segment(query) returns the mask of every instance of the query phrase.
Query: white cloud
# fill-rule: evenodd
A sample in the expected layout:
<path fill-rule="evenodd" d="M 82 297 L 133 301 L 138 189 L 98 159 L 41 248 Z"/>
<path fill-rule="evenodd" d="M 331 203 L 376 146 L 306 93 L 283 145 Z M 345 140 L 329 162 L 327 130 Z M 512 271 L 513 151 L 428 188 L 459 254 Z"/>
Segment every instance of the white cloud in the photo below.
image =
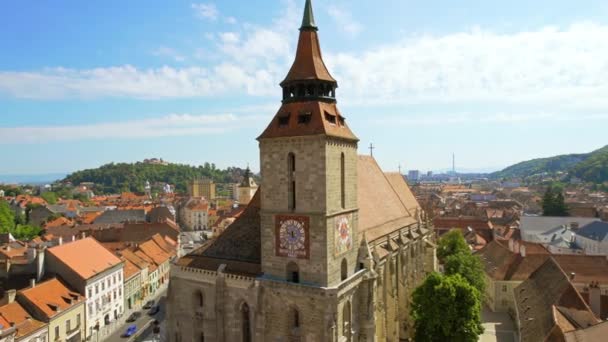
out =
<path fill-rule="evenodd" d="M 186 59 L 186 57 L 179 53 L 174 49 L 164 46 L 160 47 L 151 53 L 154 55 L 160 57 L 167 57 L 172 59 L 177 62 L 184 62 Z"/>
<path fill-rule="evenodd" d="M 351 13 L 344 9 L 338 7 L 334 5 L 330 5 L 327 10 L 329 15 L 334 19 L 338 28 L 349 35 L 354 37 L 359 34 L 362 29 L 362 25 L 354 19 Z"/>
<path fill-rule="evenodd" d="M 215 4 L 209 3 L 193 3 L 192 5 L 191 3 L 191 7 L 195 12 L 195 13 L 199 18 L 213 21 L 217 20 L 218 16 L 219 16 L 219 12 Z"/>
<path fill-rule="evenodd" d="M 0 144 L 10 144 L 16 141 L 23 143 L 37 143 L 53 141 L 70 141 L 92 139 L 135 139 L 155 137 L 180 136 L 195 135 L 216 134 L 244 127 L 255 121 L 259 121 L 261 117 L 244 115 L 236 116 L 232 114 L 210 115 L 171 114 L 158 118 L 80 125 L 50 126 L 0 127 Z"/>
<path fill-rule="evenodd" d="M 586 106 L 591 102 L 598 108 L 608 108 L 608 61 L 605 57 L 608 53 L 608 26 L 584 23 L 561 29 L 549 27 L 535 31 L 501 34 L 479 29 L 436 37 L 432 36 L 415 36 L 393 44 L 378 47 L 356 54 L 342 53 L 327 56 L 327 62 L 341 85 L 340 94 L 357 103 L 467 103 L 472 101 L 553 105 Z"/>
<path fill-rule="evenodd" d="M 522 112 L 576 112 L 586 108 L 601 112 L 608 109 L 608 43 L 608 25 L 579 23 L 565 27 L 546 27 L 535 30 L 507 33 L 499 33 L 479 28 L 468 31 L 437 36 L 419 34 L 361 51 L 336 53 L 325 46 L 325 60 L 340 86 L 338 95 L 342 104 L 357 106 L 389 106 L 415 104 L 432 105 L 438 104 L 467 106 L 472 103 L 487 103 L 495 114 L 502 105 L 535 106 Z M 266 27 L 244 24 L 241 29 L 210 35 L 212 47 L 196 51 L 196 58 L 210 62 L 206 67 L 140 69 L 131 65 L 91 69 L 50 68 L 32 71 L 0 71 L 0 93 L 19 98 L 43 99 L 125 97 L 153 99 L 199 97 L 225 95 L 279 96 L 277 85 L 285 75 L 293 59 L 297 32 L 294 26 L 301 14 L 294 1 L 286 1 L 285 11 Z M 321 32 L 321 40 L 330 33 Z"/>
<path fill-rule="evenodd" d="M 485 111 L 481 113 L 450 113 L 423 115 L 419 114 L 415 114 L 396 116 L 384 116 L 380 118 L 374 118 L 369 121 L 375 124 L 382 125 L 390 124 L 393 125 L 413 126 L 430 125 L 428 126 L 459 124 L 516 124 L 526 122 L 564 122 L 580 120 L 589 121 L 601 121 L 608 120 L 608 113 L 602 114 L 581 114 L 573 115 L 572 113 L 544 112 L 507 112 L 489 113 Z"/>

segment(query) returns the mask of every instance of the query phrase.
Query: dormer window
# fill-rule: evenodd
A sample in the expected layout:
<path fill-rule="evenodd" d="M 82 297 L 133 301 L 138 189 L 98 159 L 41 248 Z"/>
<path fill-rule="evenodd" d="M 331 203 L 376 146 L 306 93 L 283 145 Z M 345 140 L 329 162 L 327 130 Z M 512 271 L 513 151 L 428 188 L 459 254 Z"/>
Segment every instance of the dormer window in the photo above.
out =
<path fill-rule="evenodd" d="M 345 126 L 345 119 L 341 116 L 339 116 L 339 122 L 341 126 Z"/>
<path fill-rule="evenodd" d="M 327 121 L 331 124 L 336 124 L 336 115 L 330 114 L 330 113 L 326 111 L 325 113 L 325 117 L 326 121 Z"/>
<path fill-rule="evenodd" d="M 278 121 L 279 127 L 284 127 L 289 125 L 290 115 L 290 113 L 285 114 L 287 115 L 283 115 L 279 116 Z"/>
<path fill-rule="evenodd" d="M 298 124 L 307 124 L 311 122 L 312 117 L 312 113 L 310 112 L 306 112 L 304 113 L 300 113 L 298 117 Z"/>

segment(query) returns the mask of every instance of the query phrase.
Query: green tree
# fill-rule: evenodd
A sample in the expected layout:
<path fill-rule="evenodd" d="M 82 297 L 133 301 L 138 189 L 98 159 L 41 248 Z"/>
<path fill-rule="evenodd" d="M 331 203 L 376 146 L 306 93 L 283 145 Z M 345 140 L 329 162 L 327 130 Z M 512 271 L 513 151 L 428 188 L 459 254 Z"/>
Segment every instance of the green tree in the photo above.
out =
<path fill-rule="evenodd" d="M 543 216 L 569 216 L 568 210 L 562 191 L 563 188 L 553 186 L 549 186 L 546 191 L 543 197 L 542 202 L 543 212 Z"/>
<path fill-rule="evenodd" d="M 28 241 L 38 236 L 42 233 L 42 229 L 39 227 L 27 225 L 17 225 L 11 232 L 11 233 L 15 239 L 20 240 Z"/>
<path fill-rule="evenodd" d="M 460 275 L 444 276 L 437 273 L 432 273 L 427 277 L 422 285 L 413 292 L 412 315 L 415 322 L 415 342 L 442 342 L 446 341 L 459 342 L 478 342 L 478 336 L 483 333 L 483 327 L 481 323 L 481 301 L 479 291 L 471 285 Z"/>
<path fill-rule="evenodd" d="M 448 256 L 457 254 L 462 252 L 466 252 L 470 253 L 470 249 L 461 231 L 457 229 L 453 229 L 442 236 L 439 241 L 437 249 L 437 256 L 442 263 Z"/>
<path fill-rule="evenodd" d="M 484 293 L 486 284 L 484 274 L 485 274 L 483 265 L 480 259 L 468 251 L 448 256 L 445 260 L 444 273 L 448 276 L 458 274 L 462 276 L 469 284 L 473 286 L 482 294 Z"/>
<path fill-rule="evenodd" d="M 52 205 L 57 203 L 57 194 L 49 191 L 50 192 L 44 192 L 39 196 L 44 199 L 47 203 Z"/>
<path fill-rule="evenodd" d="M 0 232 L 7 232 L 15 228 L 15 216 L 8 203 L 4 200 L 0 200 Z"/>

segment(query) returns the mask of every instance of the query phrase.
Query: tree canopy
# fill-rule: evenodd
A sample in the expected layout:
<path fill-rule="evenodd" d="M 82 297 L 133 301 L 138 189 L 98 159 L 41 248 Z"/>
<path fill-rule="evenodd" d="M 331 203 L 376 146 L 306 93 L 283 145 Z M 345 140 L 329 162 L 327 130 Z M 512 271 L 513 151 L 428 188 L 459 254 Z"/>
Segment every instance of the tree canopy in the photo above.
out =
<path fill-rule="evenodd" d="M 12 230 L 15 226 L 15 217 L 14 213 L 11 209 L 7 201 L 3 200 L 0 200 L 0 230 L 5 231 Z"/>
<path fill-rule="evenodd" d="M 137 162 L 133 164 L 123 163 L 109 163 L 98 168 L 75 172 L 65 178 L 62 183 L 70 182 L 77 185 L 83 182 L 92 182 L 96 184 L 95 193 L 114 194 L 124 192 L 133 192 L 144 193 L 146 181 L 149 181 L 152 185 L 157 182 L 175 185 L 178 192 L 187 192 L 187 183 L 191 180 L 199 178 L 208 178 L 217 183 L 236 183 L 241 181 L 244 173 L 243 169 L 231 167 L 223 170 L 216 168 L 215 164 L 206 163 L 200 166 L 193 166 L 178 164 L 160 165 Z"/>
<path fill-rule="evenodd" d="M 27 241 L 41 234 L 43 230 L 39 227 L 25 225 L 25 217 L 18 215 L 16 216 L 6 201 L 0 199 L 0 233 L 11 233 L 14 238 Z"/>
<path fill-rule="evenodd" d="M 415 322 L 415 342 L 442 342 L 446 341 L 459 342 L 478 342 L 478 336 L 483 333 L 483 327 L 481 323 L 481 305 L 480 292 L 466 281 L 462 276 L 458 275 L 445 276 L 437 273 L 432 273 L 426 279 L 422 285 L 415 290 L 413 294 L 412 315 Z"/>
<path fill-rule="evenodd" d="M 454 229 L 444 234 L 439 240 L 437 250 L 437 256 L 443 263 L 448 256 L 457 254 L 461 252 L 466 252 L 470 253 L 470 249 L 461 231 L 457 229 Z"/>
<path fill-rule="evenodd" d="M 46 201 L 47 203 L 52 205 L 57 203 L 58 198 L 56 193 L 48 191 L 49 192 L 44 192 L 40 194 L 40 197 Z"/>
<path fill-rule="evenodd" d="M 549 186 L 546 191 L 544 195 L 542 200 L 543 216 L 567 216 L 569 215 L 567 206 L 566 206 L 562 191 L 559 187 Z"/>
<path fill-rule="evenodd" d="M 473 286 L 482 294 L 485 292 L 485 287 L 486 285 L 483 265 L 480 259 L 468 251 L 447 256 L 445 260 L 444 269 L 445 275 L 453 275 L 458 274 L 462 276 L 467 282 Z"/>

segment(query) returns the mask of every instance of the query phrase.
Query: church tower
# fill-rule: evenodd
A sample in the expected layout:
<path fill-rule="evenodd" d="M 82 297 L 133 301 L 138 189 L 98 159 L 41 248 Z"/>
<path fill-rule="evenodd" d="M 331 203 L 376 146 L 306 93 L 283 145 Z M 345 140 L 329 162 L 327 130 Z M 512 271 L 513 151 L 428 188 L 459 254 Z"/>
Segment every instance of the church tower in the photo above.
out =
<path fill-rule="evenodd" d="M 314 18 L 311 1 L 307 0 L 300 32 L 295 60 L 285 79 L 281 82 L 282 94 L 282 105 L 268 126 L 258 138 L 262 179 L 261 204 L 261 240 L 262 244 L 261 267 L 265 278 L 304 284 L 316 287 L 335 287 L 356 272 L 358 267 L 357 255 L 360 238 L 357 233 L 358 208 L 357 199 L 357 138 L 349 128 L 344 117 L 337 108 L 336 94 L 337 82 L 331 75 L 322 58 L 317 28 Z"/>

